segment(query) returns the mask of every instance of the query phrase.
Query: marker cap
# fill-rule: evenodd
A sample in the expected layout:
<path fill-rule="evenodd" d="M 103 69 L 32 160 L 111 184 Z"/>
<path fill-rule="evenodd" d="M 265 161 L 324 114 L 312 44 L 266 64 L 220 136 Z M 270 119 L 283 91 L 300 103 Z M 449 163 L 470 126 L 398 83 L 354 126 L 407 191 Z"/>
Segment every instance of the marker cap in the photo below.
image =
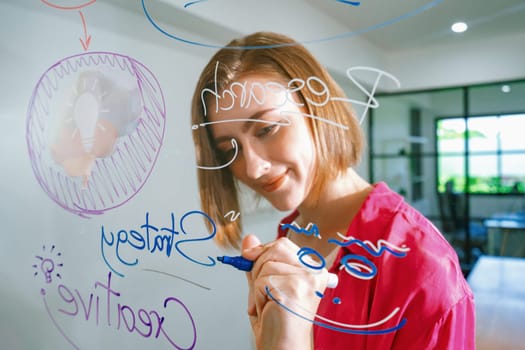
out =
<path fill-rule="evenodd" d="M 336 288 L 339 282 L 338 275 L 333 273 L 329 273 L 328 275 L 327 288 Z"/>

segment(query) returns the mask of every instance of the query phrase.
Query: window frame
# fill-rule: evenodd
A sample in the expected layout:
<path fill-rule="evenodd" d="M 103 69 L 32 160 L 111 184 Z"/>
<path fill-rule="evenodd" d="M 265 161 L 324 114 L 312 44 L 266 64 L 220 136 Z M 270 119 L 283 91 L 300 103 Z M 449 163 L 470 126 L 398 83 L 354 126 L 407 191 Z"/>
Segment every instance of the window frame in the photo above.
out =
<path fill-rule="evenodd" d="M 449 156 L 462 157 L 464 173 L 462 183 L 454 188 L 456 192 L 462 194 L 490 196 L 525 194 L 524 181 L 521 182 L 521 190 L 518 194 L 510 191 L 501 191 L 508 186 L 502 185 L 501 179 L 505 177 L 502 167 L 502 158 L 507 155 L 525 155 L 525 141 L 523 148 L 512 150 L 503 150 L 500 137 L 496 141 L 496 150 L 472 151 L 469 147 L 469 120 L 480 118 L 494 117 L 499 120 L 506 117 L 512 117 L 521 115 L 525 125 L 525 112 L 517 112 L 505 112 L 471 115 L 466 117 L 462 116 L 446 116 L 436 117 L 434 124 L 435 146 L 436 157 L 435 158 L 435 168 L 436 172 L 435 176 L 437 193 L 444 193 L 444 185 L 440 178 L 442 176 L 440 166 L 440 160 Z M 484 156 L 482 155 L 496 156 L 496 161 L 497 167 L 495 176 L 498 180 L 498 189 L 496 192 L 488 191 L 475 191 L 471 190 L 471 185 L 473 177 L 471 175 L 470 166 L 473 156 Z M 438 127 L 440 122 L 444 120 L 454 120 L 462 120 L 465 127 L 464 136 L 463 134 L 464 150 L 443 155 L 439 148 L 439 144 Z M 522 176 L 525 179 L 525 166 Z"/>

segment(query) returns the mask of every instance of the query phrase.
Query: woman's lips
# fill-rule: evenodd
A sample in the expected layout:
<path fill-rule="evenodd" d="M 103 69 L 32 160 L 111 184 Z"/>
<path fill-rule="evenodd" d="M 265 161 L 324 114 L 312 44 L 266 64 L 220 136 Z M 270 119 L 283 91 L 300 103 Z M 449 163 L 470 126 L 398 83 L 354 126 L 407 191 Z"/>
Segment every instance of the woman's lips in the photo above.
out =
<path fill-rule="evenodd" d="M 273 179 L 262 186 L 263 190 L 267 192 L 273 192 L 280 188 L 281 186 L 284 182 L 286 178 L 286 173 L 283 173 L 283 174 Z"/>

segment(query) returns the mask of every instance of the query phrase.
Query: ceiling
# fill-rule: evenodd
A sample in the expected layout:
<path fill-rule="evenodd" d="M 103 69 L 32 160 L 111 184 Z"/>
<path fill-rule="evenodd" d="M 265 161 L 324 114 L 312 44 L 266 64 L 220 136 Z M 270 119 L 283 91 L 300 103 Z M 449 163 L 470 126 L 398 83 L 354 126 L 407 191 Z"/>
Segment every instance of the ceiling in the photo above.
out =
<path fill-rule="evenodd" d="M 358 6 L 344 4 L 345 1 L 331 1 L 305 0 L 312 6 L 325 13 L 341 24 L 348 27 L 349 31 L 360 31 L 359 35 L 385 51 L 390 51 L 470 41 L 477 41 L 486 38 L 516 33 L 525 33 L 525 0 L 367 0 L 361 0 Z M 462 34 L 454 34 L 449 27 L 456 21 L 465 21 L 470 28 Z"/>

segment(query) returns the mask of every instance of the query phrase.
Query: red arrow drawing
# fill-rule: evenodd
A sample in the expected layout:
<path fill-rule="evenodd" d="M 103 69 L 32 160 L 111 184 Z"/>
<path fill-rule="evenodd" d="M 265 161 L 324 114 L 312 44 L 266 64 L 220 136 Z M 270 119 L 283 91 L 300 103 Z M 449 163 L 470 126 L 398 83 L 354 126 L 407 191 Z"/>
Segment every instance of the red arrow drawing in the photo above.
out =
<path fill-rule="evenodd" d="M 87 51 L 89 47 L 91 39 L 91 35 L 88 35 L 87 30 L 86 22 L 83 14 L 82 11 L 79 11 L 80 16 L 82 21 L 84 35 L 84 39 L 80 38 L 79 39 L 84 50 L 85 51 Z"/>
<path fill-rule="evenodd" d="M 90 0 L 82 4 L 69 6 L 63 6 L 56 4 L 51 1 L 47 0 L 41 0 L 43 3 L 49 6 L 57 9 L 66 10 L 74 10 L 82 8 L 90 5 L 96 2 L 96 0 Z"/>

